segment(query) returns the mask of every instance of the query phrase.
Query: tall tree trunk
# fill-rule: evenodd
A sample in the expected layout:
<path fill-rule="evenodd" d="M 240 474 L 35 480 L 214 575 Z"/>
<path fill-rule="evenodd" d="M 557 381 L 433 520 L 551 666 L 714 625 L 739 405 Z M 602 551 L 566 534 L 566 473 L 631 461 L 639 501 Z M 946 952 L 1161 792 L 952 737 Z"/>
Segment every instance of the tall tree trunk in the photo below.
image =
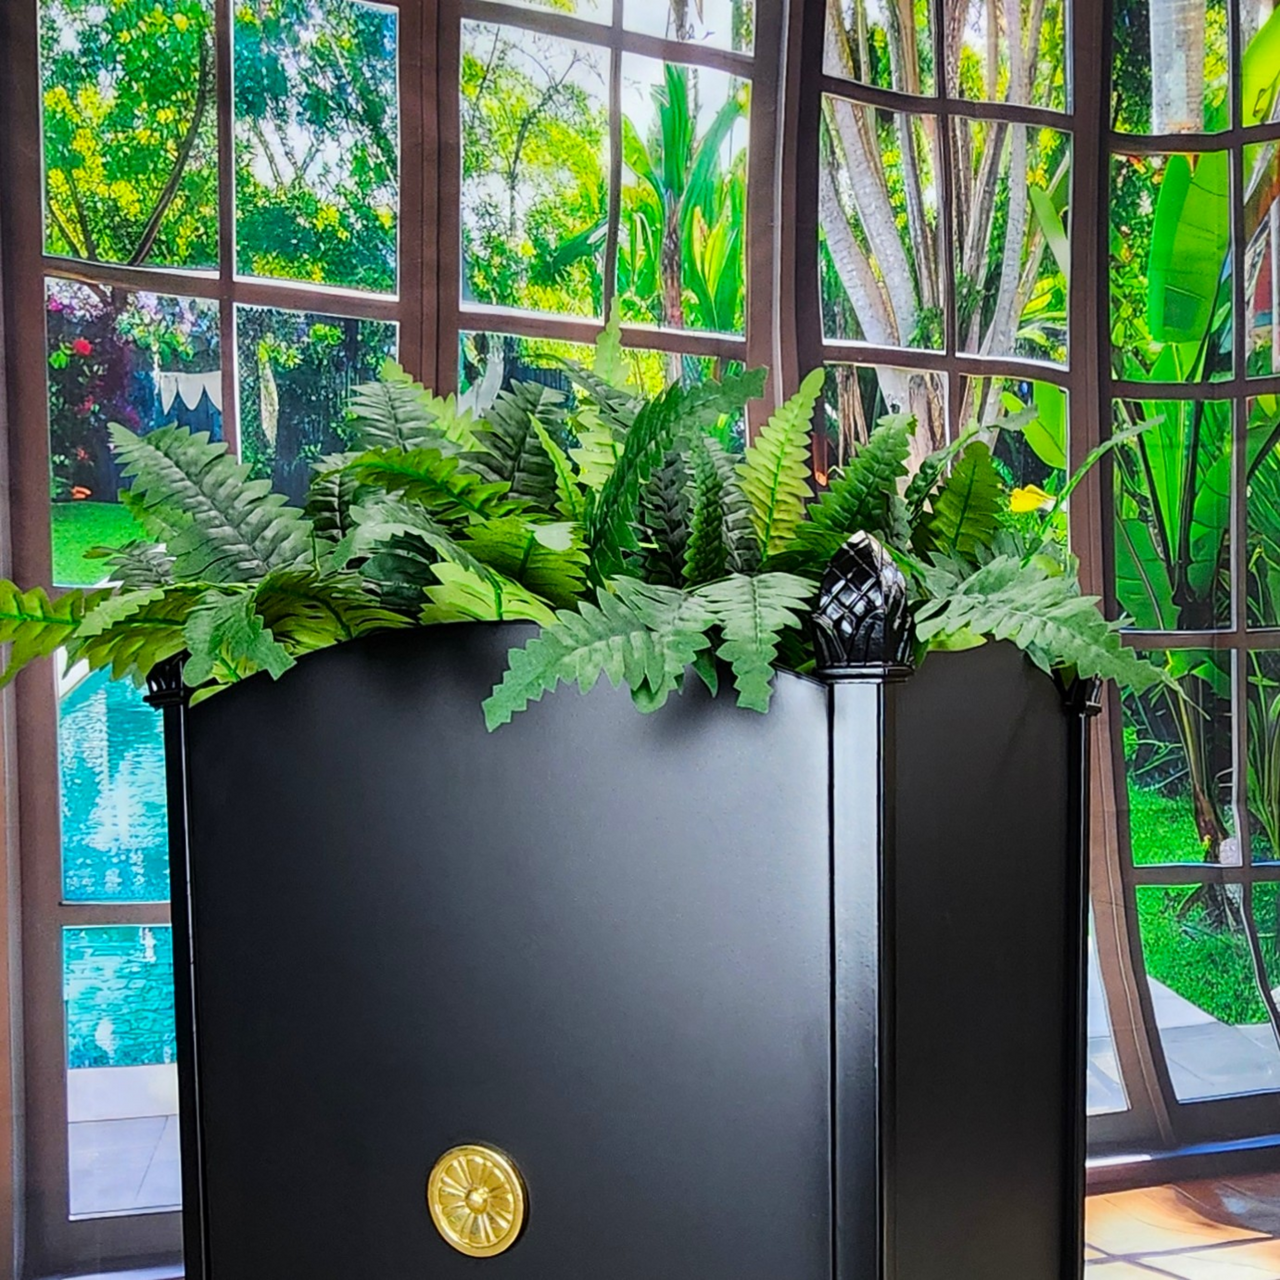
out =
<path fill-rule="evenodd" d="M 1152 132 L 1157 133 L 1199 132 L 1204 126 L 1205 0 L 1150 0 L 1149 22 L 1152 75 Z"/>

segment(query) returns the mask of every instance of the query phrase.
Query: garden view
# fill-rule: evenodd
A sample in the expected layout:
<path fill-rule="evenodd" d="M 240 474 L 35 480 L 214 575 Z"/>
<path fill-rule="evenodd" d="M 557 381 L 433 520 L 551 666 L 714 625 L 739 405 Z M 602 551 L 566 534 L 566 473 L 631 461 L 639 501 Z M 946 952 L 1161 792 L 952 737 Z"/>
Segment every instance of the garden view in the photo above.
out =
<path fill-rule="evenodd" d="M 1073 144 L 1065 0 L 949 0 L 940 34 L 928 0 L 831 0 L 824 69 L 834 78 L 921 96 L 918 113 L 869 107 L 829 93 L 823 100 L 818 193 L 820 306 L 827 339 L 922 352 L 945 350 L 1039 362 L 1040 378 L 971 377 L 951 396 L 944 374 L 871 362 L 828 366 L 825 426 L 837 464 L 885 411 L 907 409 L 922 421 L 921 449 L 941 444 L 963 423 L 1015 418 L 1021 429 L 1000 435 L 996 459 L 1034 508 L 1064 485 L 1071 409 L 1059 375 L 1069 364 Z M 401 180 L 396 11 L 351 0 L 236 0 L 232 161 L 219 167 L 211 0 L 43 0 L 41 41 L 48 253 L 64 260 L 217 271 L 220 180 L 233 182 L 235 272 L 385 296 L 398 290 Z M 533 312 L 713 334 L 743 335 L 747 322 L 747 200 L 753 85 L 729 72 L 622 54 L 615 94 L 608 48 L 493 23 L 463 20 L 459 71 L 461 298 L 491 309 L 492 325 L 459 335 L 459 390 L 477 404 L 516 378 L 571 391 L 555 359 L 582 355 L 576 345 L 503 332 L 503 313 Z M 1275 141 L 1243 151 L 1244 244 L 1232 244 L 1231 151 L 1114 154 L 1111 164 L 1111 368 L 1131 392 L 1114 403 L 1114 426 L 1153 425 L 1115 453 L 1113 537 L 1118 604 L 1144 632 L 1280 626 L 1280 400 L 1213 398 L 1241 349 L 1249 376 L 1280 374 L 1280 168 Z M 314 461 L 344 446 L 344 399 L 398 347 L 390 322 L 238 304 L 230 327 L 213 301 L 77 282 L 69 265 L 47 284 L 54 576 L 63 585 L 93 582 L 102 572 L 84 550 L 140 537 L 106 442 L 109 422 L 143 433 L 172 421 L 224 437 L 257 474 L 298 499 Z M 1234 864 L 1280 858 L 1280 662 L 1274 652 L 1222 653 L 1209 641 L 1162 651 L 1184 694 L 1123 695 L 1123 748 L 1131 855 L 1137 864 Z M 1222 1024 L 1260 1026 L 1277 1017 L 1269 989 L 1280 984 L 1275 887 L 1204 883 L 1137 891 L 1148 974 Z M 1197 13 L 1156 0 L 1119 0 L 1112 126 L 1119 134 L 1217 132 L 1230 127 L 1228 25 L 1222 0 Z M 649 33 L 750 52 L 756 18 L 750 0 L 626 6 Z M 1280 15 L 1246 4 L 1240 58 L 1245 126 L 1276 118 Z M 731 372 L 727 359 L 631 350 L 632 379 L 644 389 Z M 1036 125 L 931 113 L 928 100 L 943 79 L 959 99 L 1037 108 Z M 1232 530 L 1232 478 L 1248 487 L 1248 521 Z M 547 6 L 607 20 L 589 0 L 547 0 Z M 1233 556 L 1247 562 L 1247 598 L 1232 592 Z M 1231 733 L 1237 717 L 1247 726 L 1242 759 Z M 1152 80 L 1152 61 L 1187 73 Z"/>

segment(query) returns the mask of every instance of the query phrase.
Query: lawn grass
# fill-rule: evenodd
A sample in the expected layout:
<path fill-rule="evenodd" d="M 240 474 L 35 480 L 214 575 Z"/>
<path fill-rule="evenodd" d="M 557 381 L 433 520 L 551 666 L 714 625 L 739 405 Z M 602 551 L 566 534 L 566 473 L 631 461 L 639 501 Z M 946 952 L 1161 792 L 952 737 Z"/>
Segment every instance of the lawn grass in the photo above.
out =
<path fill-rule="evenodd" d="M 1167 795 L 1156 789 L 1140 786 L 1130 779 L 1128 789 L 1130 838 L 1134 863 L 1140 865 L 1171 863 L 1204 862 L 1204 851 L 1195 822 L 1190 795 Z"/>
<path fill-rule="evenodd" d="M 142 531 L 126 508 L 119 504 L 84 500 L 52 503 L 53 582 L 62 586 L 83 586 L 95 584 L 106 575 L 102 560 L 84 560 L 84 551 L 97 546 L 119 546 L 142 535 Z"/>

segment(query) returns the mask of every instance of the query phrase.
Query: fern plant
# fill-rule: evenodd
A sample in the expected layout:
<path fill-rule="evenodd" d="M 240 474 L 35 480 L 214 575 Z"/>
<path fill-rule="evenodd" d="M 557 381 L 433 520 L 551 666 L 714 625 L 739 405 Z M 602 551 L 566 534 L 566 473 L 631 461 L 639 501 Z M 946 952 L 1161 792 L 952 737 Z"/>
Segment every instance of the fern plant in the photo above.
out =
<path fill-rule="evenodd" d="M 880 539 L 907 575 L 921 652 L 1011 639 L 1042 667 L 1112 677 L 1142 689 L 1164 676 L 1122 644 L 1118 630 L 1079 589 L 1075 563 L 1055 541 L 1054 511 L 1029 535 L 1025 516 L 1010 520 L 1011 495 L 992 459 L 990 433 L 971 428 L 908 475 L 914 420 L 901 414 L 884 418 L 820 494 L 811 475 L 809 433 L 824 376 L 815 370 L 740 453 L 725 448 L 723 426 L 764 390 L 759 371 L 645 397 L 627 382 L 616 320 L 609 322 L 590 368 L 565 364 L 573 395 L 514 382 L 480 418 L 425 390 L 394 364 L 352 396 L 344 435 L 349 451 L 320 459 L 303 509 L 296 509 L 206 436 L 170 426 L 140 437 L 118 427 L 111 434 L 140 536 L 121 548 L 97 548 L 105 585 L 55 597 L 0 581 L 0 643 L 10 646 L 3 682 L 27 663 L 57 652 L 141 684 L 156 665 L 185 653 L 184 675 L 196 701 L 262 671 L 279 678 L 304 654 L 379 630 L 462 621 L 525 621 L 538 626 L 483 706 L 492 729 L 561 684 L 626 683 L 641 710 L 657 709 L 693 674 L 715 692 L 724 671 L 743 707 L 766 711 L 775 669 L 811 667 L 807 622 L 827 561 L 847 538 L 859 530 Z"/>

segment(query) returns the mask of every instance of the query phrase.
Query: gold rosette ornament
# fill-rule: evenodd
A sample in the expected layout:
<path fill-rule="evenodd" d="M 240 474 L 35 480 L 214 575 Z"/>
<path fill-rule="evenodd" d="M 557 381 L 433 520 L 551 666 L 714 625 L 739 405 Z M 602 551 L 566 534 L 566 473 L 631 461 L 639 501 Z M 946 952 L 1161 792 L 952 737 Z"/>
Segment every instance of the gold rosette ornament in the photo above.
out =
<path fill-rule="evenodd" d="M 492 1257 L 507 1251 L 519 1237 L 526 1215 L 526 1193 L 520 1173 L 510 1158 L 496 1149 L 480 1145 L 463 1145 L 447 1150 L 437 1161 L 428 1179 L 427 1200 L 433 1223 L 445 1241 L 461 1253 L 474 1257 Z"/>

